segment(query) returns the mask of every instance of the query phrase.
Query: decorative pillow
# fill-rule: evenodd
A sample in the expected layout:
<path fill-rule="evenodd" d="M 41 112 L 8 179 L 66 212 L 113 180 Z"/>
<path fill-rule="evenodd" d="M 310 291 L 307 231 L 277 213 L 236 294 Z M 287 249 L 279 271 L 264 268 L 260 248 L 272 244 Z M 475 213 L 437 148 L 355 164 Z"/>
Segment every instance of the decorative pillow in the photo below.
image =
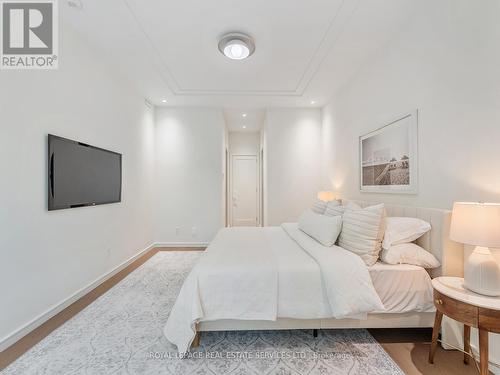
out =
<path fill-rule="evenodd" d="M 307 210 L 299 217 L 298 228 L 323 245 L 329 247 L 333 245 L 337 239 L 342 227 L 342 219 L 340 216 L 334 217 L 330 217 L 316 213 L 311 210 Z"/>
<path fill-rule="evenodd" d="M 327 203 L 326 210 L 324 211 L 324 215 L 329 216 L 342 216 L 344 212 L 345 208 L 341 203 L 339 200 L 335 200 Z"/>
<path fill-rule="evenodd" d="M 377 261 L 381 247 L 382 240 L 385 228 L 385 207 L 383 203 L 365 208 L 359 208 L 359 206 L 353 205 L 346 206 L 343 218 L 342 230 L 339 239 L 339 246 L 360 256 L 367 266 L 371 266 Z"/>
<path fill-rule="evenodd" d="M 381 260 L 386 263 L 391 264 L 410 264 L 420 266 L 426 268 L 435 268 L 440 266 L 440 263 L 436 257 L 432 254 L 421 247 L 413 243 L 404 243 L 402 244 L 394 245 L 387 249 L 383 249 L 381 253 Z"/>
<path fill-rule="evenodd" d="M 431 229 L 431 225 L 427 222 L 418 218 L 404 217 L 386 217 L 386 227 L 382 246 L 384 249 L 388 249 L 394 245 L 413 242 Z"/>
<path fill-rule="evenodd" d="M 320 214 L 324 214 L 325 211 L 327 206 L 328 202 L 322 201 L 318 199 L 312 204 L 311 210 L 315 213 Z"/>

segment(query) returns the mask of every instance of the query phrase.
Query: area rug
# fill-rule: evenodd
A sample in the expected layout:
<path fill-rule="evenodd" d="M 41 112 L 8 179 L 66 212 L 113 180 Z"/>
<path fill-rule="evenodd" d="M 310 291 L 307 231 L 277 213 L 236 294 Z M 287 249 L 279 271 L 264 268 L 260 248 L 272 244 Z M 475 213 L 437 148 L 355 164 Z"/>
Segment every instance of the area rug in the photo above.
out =
<path fill-rule="evenodd" d="M 159 252 L 118 284 L 73 318 L 52 333 L 3 371 L 4 375 L 35 374 L 57 375 L 82 374 L 176 374 L 217 375 L 232 374 L 236 375 L 335 374 L 404 374 L 367 330 L 320 330 L 318 337 L 314 338 L 311 330 L 275 331 L 212 332 L 202 334 L 202 344 L 186 358 L 177 358 L 175 347 L 164 338 L 162 330 L 184 279 L 201 254 L 197 252 Z"/>

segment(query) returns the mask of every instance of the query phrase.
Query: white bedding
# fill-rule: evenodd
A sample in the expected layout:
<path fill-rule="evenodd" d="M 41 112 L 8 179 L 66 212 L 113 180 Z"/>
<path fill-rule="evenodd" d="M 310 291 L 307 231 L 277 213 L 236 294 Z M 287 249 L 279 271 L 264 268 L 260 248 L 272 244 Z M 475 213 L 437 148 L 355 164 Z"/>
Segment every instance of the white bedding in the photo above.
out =
<path fill-rule="evenodd" d="M 171 311 L 164 330 L 165 336 L 176 345 L 180 353 L 186 353 L 195 335 L 195 325 L 199 320 L 240 319 L 273 320 L 277 314 L 278 273 L 275 266 L 274 252 L 270 248 L 275 241 L 269 238 L 273 235 L 267 230 L 259 230 L 259 228 L 225 228 L 220 231 L 197 263 L 193 268 L 184 282 L 179 295 Z"/>
<path fill-rule="evenodd" d="M 324 294 L 331 310 L 331 317 L 338 318 L 366 318 L 366 313 L 385 309 L 374 287 L 366 266 L 361 257 L 338 246 L 325 247 L 301 231 L 296 223 L 286 223 L 281 226 L 295 242 L 316 261 L 319 267 L 323 283 Z"/>
<path fill-rule="evenodd" d="M 384 309 L 373 285 L 367 268 L 358 256 L 337 246 L 325 247 L 299 230 L 296 224 L 283 224 L 283 227 L 257 228 L 226 228 L 221 230 L 186 279 L 167 321 L 164 331 L 166 338 L 177 346 L 179 353 L 187 352 L 195 334 L 195 324 L 201 320 L 206 321 L 225 319 L 258 320 L 275 320 L 281 318 L 313 319 L 330 317 L 341 318 L 345 317 L 362 318 L 369 312 Z"/>
<path fill-rule="evenodd" d="M 433 289 L 430 276 L 425 269 L 419 266 L 404 264 L 392 265 L 378 262 L 369 268 L 369 272 L 375 288 L 386 310 L 379 312 L 388 313 L 423 312 L 431 312 L 435 311 L 433 300 Z"/>

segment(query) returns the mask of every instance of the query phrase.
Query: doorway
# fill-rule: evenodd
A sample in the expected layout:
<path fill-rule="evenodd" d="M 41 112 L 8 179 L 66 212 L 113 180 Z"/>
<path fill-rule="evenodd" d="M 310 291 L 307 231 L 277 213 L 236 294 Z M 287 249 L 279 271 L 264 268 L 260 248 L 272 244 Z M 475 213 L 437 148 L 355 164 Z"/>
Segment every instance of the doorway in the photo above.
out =
<path fill-rule="evenodd" d="M 227 187 L 227 198 L 226 202 L 228 217 L 227 226 L 261 226 L 261 205 L 262 203 L 260 145 L 260 133 L 256 132 L 231 132 L 228 137 L 229 159 L 227 165 L 228 186 Z"/>
<path fill-rule="evenodd" d="M 259 168 L 258 157 L 255 155 L 233 155 L 231 162 L 231 178 L 230 191 L 231 203 L 230 207 L 231 211 L 231 226 L 259 226 Z"/>

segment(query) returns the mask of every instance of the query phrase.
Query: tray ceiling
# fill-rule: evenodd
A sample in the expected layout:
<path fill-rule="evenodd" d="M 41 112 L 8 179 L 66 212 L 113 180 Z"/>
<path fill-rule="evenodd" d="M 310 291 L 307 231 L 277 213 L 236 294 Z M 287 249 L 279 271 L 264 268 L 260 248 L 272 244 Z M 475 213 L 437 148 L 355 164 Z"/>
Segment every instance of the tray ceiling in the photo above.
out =
<path fill-rule="evenodd" d="M 100 55 L 145 96 L 159 106 L 162 98 L 167 98 L 167 105 L 199 105 L 233 107 L 291 106 L 311 105 L 312 100 L 320 106 L 349 79 L 362 62 L 382 45 L 395 36 L 413 10 L 412 0 L 271 0 L 219 0 L 215 1 L 197 0 L 170 1 L 166 0 L 120 0 L 98 1 L 84 0 L 82 10 L 63 6 L 63 18 L 100 51 Z M 257 50 L 249 59 L 241 61 L 228 60 L 217 50 L 217 43 L 223 34 L 235 31 L 245 32 L 254 38 Z"/>

